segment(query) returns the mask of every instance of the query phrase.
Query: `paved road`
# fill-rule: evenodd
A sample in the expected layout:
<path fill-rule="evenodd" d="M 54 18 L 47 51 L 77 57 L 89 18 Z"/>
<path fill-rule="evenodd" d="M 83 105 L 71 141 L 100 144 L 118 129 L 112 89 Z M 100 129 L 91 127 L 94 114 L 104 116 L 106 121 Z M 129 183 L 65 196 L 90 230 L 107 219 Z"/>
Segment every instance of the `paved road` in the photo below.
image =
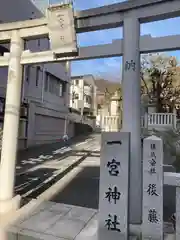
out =
<path fill-rule="evenodd" d="M 53 154 L 55 151 L 60 154 L 64 154 L 66 150 L 62 150 L 65 144 L 61 139 L 61 141 L 51 144 L 49 144 L 38 146 L 33 147 L 26 150 L 21 150 L 19 151 L 17 156 L 16 171 L 17 175 L 38 164 L 41 164 L 45 161 L 49 159 L 47 158 L 53 155 L 56 155 L 57 158 L 57 154 Z M 80 136 L 73 139 L 69 141 L 69 145 L 72 146 L 85 141 L 90 138 L 91 138 L 91 135 L 87 136 Z M 61 149 L 60 151 L 59 152 L 56 150 Z"/>
<path fill-rule="evenodd" d="M 77 168 L 80 168 L 80 173 L 76 176 L 75 177 L 64 190 L 56 195 L 52 200 L 52 201 L 60 203 L 65 203 L 67 204 L 80 206 L 89 208 L 98 209 L 99 193 L 99 189 L 100 163 L 100 159 L 98 155 L 94 157 L 92 156 L 87 157 Z"/>
<path fill-rule="evenodd" d="M 53 184 L 59 180 L 65 175 L 69 168 L 68 167 L 72 165 L 72 163 L 76 166 L 80 160 L 81 162 L 89 152 L 95 148 L 94 143 L 94 137 L 95 136 L 91 135 L 87 137 L 82 139 L 80 141 L 72 144 L 68 147 L 60 147 L 56 144 L 48 147 L 49 148 L 42 152 L 41 151 L 34 153 L 34 158 L 32 152 L 24 158 L 19 159 L 17 166 L 15 193 L 21 195 L 25 201 L 29 201 L 31 198 L 35 198 L 47 189 Z M 67 171 L 64 172 L 64 169 L 67 169 Z"/>
<path fill-rule="evenodd" d="M 59 172 L 64 164 L 68 162 L 72 162 L 79 153 L 87 152 L 89 153 L 88 157 L 87 154 L 75 167 L 80 170 L 78 175 L 74 176 L 74 179 L 60 192 L 51 200 L 56 202 L 74 205 L 91 208 L 98 209 L 99 189 L 100 165 L 100 136 L 96 135 L 85 140 L 77 144 L 71 146 L 71 149 L 66 148 L 60 150 L 64 151 L 68 151 L 65 153 L 60 153 L 60 151 L 53 155 L 52 151 L 47 153 L 50 156 L 54 155 L 52 159 L 46 160 L 40 164 L 40 168 L 35 165 L 34 167 L 32 166 L 33 171 L 17 176 L 16 183 L 16 192 L 20 194 L 24 197 L 25 201 L 36 197 L 51 186 L 53 184 L 62 178 L 64 175 Z M 166 200 L 164 206 L 164 220 L 167 221 L 170 215 L 174 212 L 175 208 L 175 203 L 173 199 L 173 196 L 175 193 L 173 188 L 166 188 L 165 196 L 172 196 L 172 201 L 168 205 Z M 50 165 L 46 164 L 46 162 L 50 162 Z"/>

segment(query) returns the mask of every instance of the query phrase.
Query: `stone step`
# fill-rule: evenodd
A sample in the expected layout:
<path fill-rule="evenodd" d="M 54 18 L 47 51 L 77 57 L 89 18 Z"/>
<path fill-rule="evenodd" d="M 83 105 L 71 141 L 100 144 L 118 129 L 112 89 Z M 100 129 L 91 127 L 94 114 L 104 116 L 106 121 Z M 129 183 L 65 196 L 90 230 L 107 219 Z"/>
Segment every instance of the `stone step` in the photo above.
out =
<path fill-rule="evenodd" d="M 8 239 L 14 240 L 18 239 L 25 240 L 29 239 L 36 240 L 66 240 L 64 239 L 73 240 L 99 240 L 97 232 L 98 228 L 97 219 L 97 210 L 82 207 L 63 204 L 51 202 L 45 202 L 36 209 L 33 210 L 29 216 L 24 216 L 16 222 L 13 226 L 9 227 L 8 232 Z M 137 240 L 137 237 L 133 236 L 130 236 L 129 240 Z M 106 238 L 102 240 L 107 240 Z"/>
<path fill-rule="evenodd" d="M 38 207 L 32 211 L 30 215 L 26 216 L 22 216 L 13 226 L 9 227 L 8 232 L 8 237 L 10 237 L 6 239 L 17 240 L 17 239 L 24 240 L 30 239 L 33 240 L 66 240 L 64 239 L 73 240 L 99 240 L 97 232 L 98 228 L 97 215 L 97 210 L 81 207 L 47 201 L 43 203 Z M 171 223 L 164 223 L 164 229 L 165 235 L 164 240 L 175 240 L 175 235 L 172 229 Z M 130 236 L 128 240 L 138 240 L 138 236 Z M 102 240 L 109 240 L 109 236 L 108 239 L 104 238 Z M 32 200 L 36 202 L 38 200 Z"/>

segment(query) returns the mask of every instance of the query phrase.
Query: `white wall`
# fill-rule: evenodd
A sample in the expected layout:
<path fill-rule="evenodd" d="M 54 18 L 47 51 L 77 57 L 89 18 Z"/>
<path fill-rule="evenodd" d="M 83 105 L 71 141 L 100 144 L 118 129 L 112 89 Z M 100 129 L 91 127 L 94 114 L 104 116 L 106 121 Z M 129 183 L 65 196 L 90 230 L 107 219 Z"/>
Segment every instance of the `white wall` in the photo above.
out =
<path fill-rule="evenodd" d="M 93 76 L 91 75 L 85 75 L 83 76 L 79 76 L 71 78 L 71 83 L 70 90 L 71 94 L 70 101 L 70 107 L 75 108 L 73 109 L 78 109 L 80 108 L 80 104 L 78 104 L 78 100 L 83 101 L 84 106 L 83 107 L 92 111 L 95 115 L 97 111 L 97 102 L 96 98 L 97 96 L 96 91 L 97 89 L 95 85 Z M 79 95 L 79 99 L 75 99 L 73 104 L 72 97 L 72 95 L 73 91 Z M 90 96 L 92 101 L 90 105 L 86 100 L 86 96 Z M 76 81 L 77 79 L 79 82 L 79 84 L 77 86 Z"/>
<path fill-rule="evenodd" d="M 117 115 L 118 115 L 118 104 L 119 106 L 118 101 L 114 100 L 115 101 L 112 100 L 110 104 L 110 115 L 114 115 L 112 116 Z"/>

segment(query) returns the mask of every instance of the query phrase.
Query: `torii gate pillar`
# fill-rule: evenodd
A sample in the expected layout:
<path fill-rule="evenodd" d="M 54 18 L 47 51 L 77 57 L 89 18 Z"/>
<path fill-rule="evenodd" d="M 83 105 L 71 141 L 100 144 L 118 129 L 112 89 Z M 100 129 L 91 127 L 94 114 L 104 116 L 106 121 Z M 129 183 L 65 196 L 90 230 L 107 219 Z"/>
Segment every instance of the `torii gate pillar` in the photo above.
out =
<path fill-rule="evenodd" d="M 140 25 L 139 20 L 135 17 L 128 17 L 128 16 L 124 19 L 123 34 L 123 79 L 122 83 L 123 95 L 123 131 L 131 133 L 131 144 L 130 151 L 131 149 L 130 170 L 130 181 L 129 202 L 130 206 L 129 211 L 130 223 L 137 224 L 141 222 L 142 208 L 142 181 L 141 140 L 141 131 L 140 120 L 141 114 L 140 110 L 141 102 L 141 98 L 140 85 L 141 87 L 140 78 L 140 54 L 139 49 L 140 29 Z"/>
<path fill-rule="evenodd" d="M 20 196 L 14 196 L 14 186 L 15 176 L 16 156 L 18 140 L 19 119 L 20 107 L 21 92 L 22 80 L 22 65 L 20 64 L 21 56 L 23 49 L 23 39 L 19 35 L 19 31 L 14 30 L 12 33 L 9 64 L 6 97 L 5 113 L 2 143 L 0 173 L 0 214 L 9 212 L 14 210 L 19 207 L 20 201 Z"/>
<path fill-rule="evenodd" d="M 24 41 L 20 32 L 21 29 L 17 30 L 11 30 L 11 44 L 9 60 L 8 78 L 6 94 L 6 98 L 4 122 L 2 144 L 1 156 L 0 171 L 0 214 L 7 213 L 15 210 L 19 207 L 20 201 L 20 196 L 14 196 L 14 188 L 16 164 L 16 157 L 18 141 L 19 120 L 20 108 L 21 93 L 22 79 L 22 66 L 21 62 L 23 53 L 23 45 Z M 54 58 L 61 57 L 74 56 L 78 55 L 78 51 L 74 21 L 74 16 L 73 9 L 71 4 L 61 4 L 50 7 L 47 12 L 48 25 L 48 31 L 45 33 L 48 34 L 50 38 L 51 51 L 53 52 Z"/>

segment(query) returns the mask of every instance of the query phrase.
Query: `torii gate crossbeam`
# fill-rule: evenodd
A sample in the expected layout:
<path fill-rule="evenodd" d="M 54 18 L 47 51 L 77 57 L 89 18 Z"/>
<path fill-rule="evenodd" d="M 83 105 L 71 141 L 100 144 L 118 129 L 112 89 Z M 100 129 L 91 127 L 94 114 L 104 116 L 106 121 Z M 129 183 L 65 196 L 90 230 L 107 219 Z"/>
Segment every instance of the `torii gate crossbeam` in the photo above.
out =
<path fill-rule="evenodd" d="M 123 130 L 131 133 L 131 141 L 130 182 L 130 207 L 129 214 L 131 223 L 140 223 L 142 214 L 141 211 L 142 189 L 141 142 L 140 137 L 141 133 L 140 122 L 140 67 L 140 52 L 141 48 L 140 37 L 140 23 L 165 19 L 180 16 L 180 0 L 134 0 L 93 9 L 86 10 L 75 13 L 75 27 L 76 33 L 88 32 L 93 30 L 104 29 L 123 26 L 123 39 L 121 46 L 123 57 L 123 79 L 122 83 L 123 89 Z M 21 81 L 20 82 L 22 64 L 32 63 L 31 58 L 32 57 L 34 64 L 38 58 L 38 62 L 42 61 L 43 54 L 48 54 L 46 61 L 62 61 L 69 60 L 63 56 L 63 51 L 69 52 L 63 44 L 60 49 L 62 54 L 60 58 L 54 58 L 51 53 L 37 53 L 34 57 L 32 53 L 24 52 L 21 45 L 22 40 L 45 37 L 49 35 L 49 22 L 47 18 L 43 18 L 18 22 L 0 24 L 0 43 L 3 43 L 11 39 L 11 48 L 10 55 L 7 54 L 0 58 L 0 66 L 9 64 L 9 70 L 7 91 L 6 98 L 6 108 L 4 126 L 4 130 L 1 161 L 4 159 L 1 164 L 0 197 L 0 204 L 4 204 L 6 211 L 9 211 L 13 201 L 13 191 L 15 167 L 15 156 L 17 148 L 17 133 L 19 106 L 20 91 Z M 134 67 L 129 69 L 125 68 L 126 64 L 132 63 Z M 7 180 L 6 191 L 4 185 L 4 179 Z M 77 59 L 79 57 L 73 57 L 71 55 L 69 59 Z M 11 139 L 11 147 L 9 150 L 9 139 Z M 169 50 L 170 45 L 169 41 L 166 46 Z M 7 177 L 9 170 L 12 176 Z M 11 131 L 15 132 L 11 137 Z M 153 50 L 152 44 L 150 49 Z M 11 112 L 9 111 L 10 106 Z"/>

